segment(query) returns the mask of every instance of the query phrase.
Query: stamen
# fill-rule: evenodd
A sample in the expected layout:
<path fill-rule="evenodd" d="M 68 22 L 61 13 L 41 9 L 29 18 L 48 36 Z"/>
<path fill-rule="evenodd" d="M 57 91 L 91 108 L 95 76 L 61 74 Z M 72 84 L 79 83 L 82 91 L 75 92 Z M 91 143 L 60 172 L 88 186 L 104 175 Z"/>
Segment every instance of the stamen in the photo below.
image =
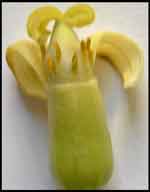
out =
<path fill-rule="evenodd" d="M 85 49 L 85 45 L 84 40 L 81 40 L 81 51 L 84 51 Z"/>
<path fill-rule="evenodd" d="M 54 59 L 56 59 L 56 63 L 60 63 L 61 59 L 61 50 L 59 45 L 57 41 L 55 41 L 53 45 L 53 46 L 55 49 L 55 54 L 56 58 Z"/>
<path fill-rule="evenodd" d="M 90 50 L 91 42 L 91 40 L 88 36 L 87 41 L 87 49 Z"/>
<path fill-rule="evenodd" d="M 55 71 L 55 67 L 54 64 L 51 59 L 50 55 L 47 56 L 47 60 L 48 68 L 49 72 L 54 72 Z"/>
<path fill-rule="evenodd" d="M 87 44 L 85 40 L 81 40 L 81 52 L 85 63 L 86 61 L 87 63 L 88 55 L 87 48 Z"/>
<path fill-rule="evenodd" d="M 75 52 L 72 58 L 72 72 L 77 73 L 78 67 L 78 61 L 77 54 Z"/>

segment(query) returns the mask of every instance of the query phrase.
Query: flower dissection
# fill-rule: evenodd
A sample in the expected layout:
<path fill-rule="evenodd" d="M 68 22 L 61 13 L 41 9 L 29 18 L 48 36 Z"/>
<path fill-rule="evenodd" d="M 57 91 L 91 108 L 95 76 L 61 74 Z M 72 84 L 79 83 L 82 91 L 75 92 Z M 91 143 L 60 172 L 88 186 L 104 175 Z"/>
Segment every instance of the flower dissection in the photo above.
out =
<path fill-rule="evenodd" d="M 15 76 L 19 86 L 26 95 L 45 100 L 48 105 L 48 123 L 53 131 L 51 137 L 51 145 L 48 146 L 52 148 L 50 155 L 53 171 L 63 186 L 67 189 L 95 189 L 99 186 L 105 185 L 109 180 L 112 174 L 113 168 L 113 154 L 110 134 L 107 125 L 107 118 L 103 99 L 93 70 L 96 56 L 104 56 L 111 60 L 112 64 L 119 72 L 123 80 L 124 88 L 134 87 L 138 81 L 143 69 L 144 58 L 141 50 L 136 43 L 127 37 L 121 34 L 112 32 L 103 32 L 97 33 L 84 40 L 79 40 L 77 34 L 73 31 L 73 27 L 83 27 L 93 22 L 95 18 L 95 12 L 89 5 L 81 4 L 76 4 L 63 13 L 58 8 L 51 6 L 46 6 L 34 10 L 28 18 L 27 27 L 28 34 L 32 39 L 32 41 L 26 40 L 16 42 L 7 48 L 6 53 L 6 59 L 9 66 Z M 55 21 L 53 28 L 49 31 L 47 28 L 48 23 L 53 20 Z"/>

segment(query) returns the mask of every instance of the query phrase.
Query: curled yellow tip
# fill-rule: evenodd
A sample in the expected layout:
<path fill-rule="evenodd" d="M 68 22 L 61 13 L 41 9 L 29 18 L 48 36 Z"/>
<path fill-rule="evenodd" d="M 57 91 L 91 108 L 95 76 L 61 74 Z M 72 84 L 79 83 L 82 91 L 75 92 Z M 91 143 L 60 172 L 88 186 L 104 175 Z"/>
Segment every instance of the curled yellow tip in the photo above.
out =
<path fill-rule="evenodd" d="M 26 40 L 21 40 L 9 45 L 9 46 L 6 51 L 6 59 L 7 63 L 14 75 L 19 86 L 23 93 L 29 96 L 34 97 L 41 99 L 46 99 L 47 90 L 47 86 L 46 75 L 41 52 L 40 47 L 37 43 L 37 42 Z"/>
<path fill-rule="evenodd" d="M 93 22 L 95 18 L 95 14 L 94 9 L 90 6 L 86 4 L 80 4 L 82 3 L 78 4 L 77 4 L 71 7 L 64 13 L 64 17 L 63 19 L 69 26 L 74 27 L 83 27 L 87 25 L 92 23 Z"/>
<path fill-rule="evenodd" d="M 136 85 L 139 81 L 143 72 L 144 64 L 143 60 L 144 62 L 143 52 L 136 42 L 129 37 L 123 34 L 116 32 L 111 32 L 107 31 L 109 32 L 98 32 L 91 37 L 92 47 L 92 48 L 96 50 L 97 54 L 97 55 L 106 57 L 110 60 L 112 65 L 116 68 L 120 75 L 122 79 L 124 88 L 128 88 L 136 86 Z"/>
<path fill-rule="evenodd" d="M 55 20 L 62 20 L 60 19 L 64 16 L 63 15 L 59 9 L 53 6 L 45 6 L 36 9 L 29 15 L 27 23 L 27 31 L 30 37 L 31 36 L 33 39 L 38 40 L 40 38 L 43 33 L 47 31 L 46 28 L 47 25 L 50 21 Z"/>

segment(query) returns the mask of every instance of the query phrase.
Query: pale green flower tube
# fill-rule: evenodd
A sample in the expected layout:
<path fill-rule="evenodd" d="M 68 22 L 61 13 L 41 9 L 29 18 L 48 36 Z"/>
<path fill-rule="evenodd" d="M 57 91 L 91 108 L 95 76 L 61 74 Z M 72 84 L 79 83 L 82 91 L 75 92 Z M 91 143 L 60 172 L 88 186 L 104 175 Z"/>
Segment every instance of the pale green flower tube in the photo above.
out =
<path fill-rule="evenodd" d="M 111 139 L 107 128 L 106 117 L 103 101 L 97 82 L 93 74 L 91 65 L 94 61 L 94 55 L 90 48 L 90 43 L 87 39 L 87 42 L 83 41 L 79 42 L 71 29 L 66 25 L 62 23 L 56 23 L 50 45 L 48 54 L 50 54 L 51 60 L 53 70 L 49 77 L 48 88 L 48 114 L 50 134 L 49 150 L 50 150 L 49 156 L 50 164 L 54 174 L 59 180 L 60 183 L 68 189 L 94 189 L 107 183 L 112 174 L 113 162 Z M 67 70 L 64 65 L 68 62 L 69 66 Z"/>
<path fill-rule="evenodd" d="M 53 125 L 52 130 L 52 146 L 52 150 L 50 155 L 52 159 L 52 166 L 55 174 L 63 184 L 66 188 L 79 189 L 91 189 L 103 185 L 107 182 L 110 177 L 112 173 L 112 149 L 110 137 L 107 129 L 105 113 L 103 103 L 96 79 L 93 79 L 86 82 L 79 82 L 59 84 L 49 84 L 49 103 L 50 123 Z"/>

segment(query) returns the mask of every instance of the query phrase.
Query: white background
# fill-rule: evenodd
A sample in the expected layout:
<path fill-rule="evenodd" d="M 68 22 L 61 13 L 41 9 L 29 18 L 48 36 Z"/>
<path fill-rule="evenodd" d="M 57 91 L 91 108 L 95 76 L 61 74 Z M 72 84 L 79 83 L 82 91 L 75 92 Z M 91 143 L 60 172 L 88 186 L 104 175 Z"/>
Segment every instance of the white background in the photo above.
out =
<path fill-rule="evenodd" d="M 115 164 L 113 175 L 108 185 L 103 188 L 108 189 L 148 189 L 148 4 L 144 3 L 93 3 L 92 5 L 96 12 L 97 17 L 95 23 L 77 31 L 82 38 L 94 32 L 108 30 L 121 32 L 131 37 L 141 46 L 144 51 L 145 62 L 144 63 L 144 74 L 139 86 L 132 90 L 126 91 L 122 88 L 122 84 L 119 76 L 106 61 L 101 60 L 101 67 L 97 64 L 97 72 L 99 68 L 98 78 L 100 87 L 103 94 L 108 116 L 108 123 L 111 134 L 114 154 Z M 20 39 L 27 38 L 26 29 L 26 24 L 27 16 L 31 13 L 33 9 L 42 5 L 42 3 L 3 3 L 2 6 L 2 92 L 2 142 L 3 146 L 2 159 L 2 175 L 3 189 L 57 189 L 55 181 L 48 169 L 48 137 L 47 112 L 44 105 L 36 101 L 32 101 L 27 98 L 23 97 L 17 87 L 15 79 L 8 67 L 5 58 L 5 52 L 8 45 Z M 63 11 L 73 3 L 53 3 Z"/>

